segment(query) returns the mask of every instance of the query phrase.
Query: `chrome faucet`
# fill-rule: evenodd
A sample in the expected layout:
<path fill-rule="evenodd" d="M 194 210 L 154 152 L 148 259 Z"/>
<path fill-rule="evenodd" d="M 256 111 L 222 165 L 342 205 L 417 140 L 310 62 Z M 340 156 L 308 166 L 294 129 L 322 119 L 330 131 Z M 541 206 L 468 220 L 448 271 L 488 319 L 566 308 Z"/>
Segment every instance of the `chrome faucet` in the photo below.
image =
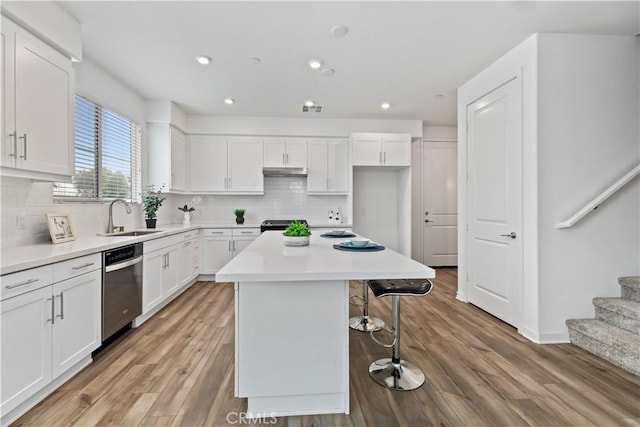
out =
<path fill-rule="evenodd" d="M 121 199 L 115 199 L 109 204 L 108 219 L 107 234 L 115 233 L 114 232 L 113 218 L 112 211 L 114 203 L 119 202 L 123 203 L 125 205 L 127 214 L 131 214 L 131 210 L 130 206 L 125 200 Z M 120 227 L 123 229 L 120 231 L 124 231 L 123 227 Z"/>

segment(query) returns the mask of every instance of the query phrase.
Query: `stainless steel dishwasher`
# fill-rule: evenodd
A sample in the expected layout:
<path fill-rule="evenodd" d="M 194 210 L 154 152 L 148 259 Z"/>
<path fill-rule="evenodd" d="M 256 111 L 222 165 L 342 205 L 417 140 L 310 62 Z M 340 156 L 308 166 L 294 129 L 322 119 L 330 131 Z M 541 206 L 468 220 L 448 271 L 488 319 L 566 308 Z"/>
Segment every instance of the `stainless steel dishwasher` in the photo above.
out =
<path fill-rule="evenodd" d="M 126 246 L 103 252 L 102 323 L 102 338 L 103 342 L 132 321 L 142 313 L 143 243 L 138 243 L 133 245 Z"/>

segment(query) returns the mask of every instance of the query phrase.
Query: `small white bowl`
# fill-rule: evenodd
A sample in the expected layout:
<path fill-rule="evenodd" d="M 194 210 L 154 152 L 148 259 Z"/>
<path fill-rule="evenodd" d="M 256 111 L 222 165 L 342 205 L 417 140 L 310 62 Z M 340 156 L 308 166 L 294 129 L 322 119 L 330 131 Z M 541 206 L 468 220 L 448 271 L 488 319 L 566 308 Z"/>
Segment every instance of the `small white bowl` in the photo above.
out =
<path fill-rule="evenodd" d="M 368 245 L 370 241 L 371 240 L 367 239 L 357 238 L 359 239 L 354 239 L 350 240 L 352 246 L 357 247 L 364 247 Z"/>

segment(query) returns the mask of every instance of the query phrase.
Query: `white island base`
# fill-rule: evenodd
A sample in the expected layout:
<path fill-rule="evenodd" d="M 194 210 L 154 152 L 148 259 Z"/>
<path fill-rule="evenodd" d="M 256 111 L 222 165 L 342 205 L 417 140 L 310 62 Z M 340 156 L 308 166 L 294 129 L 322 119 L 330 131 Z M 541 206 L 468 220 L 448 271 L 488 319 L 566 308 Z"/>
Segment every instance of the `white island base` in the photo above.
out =
<path fill-rule="evenodd" d="M 324 281 L 242 282 L 235 283 L 235 346 L 235 396 L 248 398 L 247 415 L 252 418 L 282 416 L 337 413 L 349 413 L 348 319 L 349 315 L 349 280 L 344 280 Z"/>

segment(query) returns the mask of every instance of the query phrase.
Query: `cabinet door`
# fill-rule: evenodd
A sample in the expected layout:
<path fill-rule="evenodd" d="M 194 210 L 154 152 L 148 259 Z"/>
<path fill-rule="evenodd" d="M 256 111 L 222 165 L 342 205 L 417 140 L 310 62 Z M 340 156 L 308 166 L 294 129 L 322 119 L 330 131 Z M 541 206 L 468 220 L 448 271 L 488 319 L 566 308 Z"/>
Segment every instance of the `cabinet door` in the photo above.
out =
<path fill-rule="evenodd" d="M 348 140 L 330 140 L 328 143 L 328 191 L 334 193 L 347 193 L 349 189 L 349 157 Z"/>
<path fill-rule="evenodd" d="M 221 138 L 200 136 L 190 138 L 190 183 L 191 191 L 196 192 L 225 192 L 227 188 L 227 138 Z M 262 158 L 262 151 L 260 154 Z"/>
<path fill-rule="evenodd" d="M 171 189 L 174 190 L 183 191 L 187 190 L 186 177 L 187 142 L 184 134 L 176 129 L 172 128 L 170 129 L 171 147 Z"/>
<path fill-rule="evenodd" d="M 230 138 L 228 151 L 229 155 L 228 160 L 229 175 L 228 187 L 228 191 L 233 192 L 264 193 L 263 176 L 263 140 L 254 138 Z"/>
<path fill-rule="evenodd" d="M 54 379 L 66 371 L 101 345 L 101 278 L 101 270 L 97 270 L 57 283 L 53 285 L 53 296 L 55 300 L 55 322 L 53 326 L 52 366 Z"/>
<path fill-rule="evenodd" d="M 10 22 L 3 17 L 0 29 L 0 56 L 1 60 L 0 69 L 0 103 L 2 110 L 1 115 L 2 139 L 0 165 L 8 167 L 15 167 L 17 155 L 17 142 L 13 133 L 15 121 L 14 110 L 14 41 L 15 33 L 13 27 Z"/>
<path fill-rule="evenodd" d="M 160 250 L 144 255 L 143 261 L 143 306 L 142 308 L 143 314 L 147 313 L 163 300 L 163 291 L 162 286 L 166 261 L 165 251 Z"/>
<path fill-rule="evenodd" d="M 248 246 L 255 240 L 257 239 L 257 235 L 253 237 L 234 237 L 233 249 L 234 251 L 233 256 L 237 255 Z"/>
<path fill-rule="evenodd" d="M 192 278 L 193 272 L 193 248 L 196 240 L 189 240 L 184 242 L 179 245 L 178 254 L 179 264 L 178 268 L 179 272 L 179 286 L 181 287 L 189 283 Z"/>
<path fill-rule="evenodd" d="M 382 164 L 381 136 L 362 136 L 354 137 L 352 142 L 353 148 L 353 165 L 374 166 Z"/>
<path fill-rule="evenodd" d="M 163 297 L 166 297 L 172 294 L 178 290 L 180 285 L 179 268 L 180 261 L 178 252 L 179 244 L 166 249 L 166 263 L 163 280 Z"/>
<path fill-rule="evenodd" d="M 327 141 L 323 140 L 311 140 L 308 144 L 308 165 L 307 188 L 307 192 L 326 192 L 328 187 L 328 160 Z"/>
<path fill-rule="evenodd" d="M 202 257 L 200 261 L 200 274 L 214 274 L 232 259 L 232 251 L 231 246 L 232 242 L 231 237 L 220 238 L 210 237 L 204 237 L 202 240 Z"/>
<path fill-rule="evenodd" d="M 287 139 L 286 144 L 286 154 L 285 152 L 286 167 L 307 167 L 307 154 L 308 144 L 306 139 L 297 139 L 293 138 L 291 139 Z"/>
<path fill-rule="evenodd" d="M 71 61 L 30 35 L 17 31 L 15 42 L 15 128 L 18 140 L 18 167 L 34 171 L 72 176 L 74 167 L 73 106 L 72 74 Z"/>
<path fill-rule="evenodd" d="M 1 348 L 0 411 L 4 414 L 13 409 L 51 381 L 52 376 L 51 351 L 51 341 L 52 301 L 51 288 L 49 286 L 0 302 Z"/>
<path fill-rule="evenodd" d="M 389 135 L 383 137 L 383 161 L 386 166 L 411 166 L 411 141 L 409 135 Z"/>
<path fill-rule="evenodd" d="M 264 140 L 264 167 L 285 167 L 285 139 L 276 139 L 270 138 Z"/>

